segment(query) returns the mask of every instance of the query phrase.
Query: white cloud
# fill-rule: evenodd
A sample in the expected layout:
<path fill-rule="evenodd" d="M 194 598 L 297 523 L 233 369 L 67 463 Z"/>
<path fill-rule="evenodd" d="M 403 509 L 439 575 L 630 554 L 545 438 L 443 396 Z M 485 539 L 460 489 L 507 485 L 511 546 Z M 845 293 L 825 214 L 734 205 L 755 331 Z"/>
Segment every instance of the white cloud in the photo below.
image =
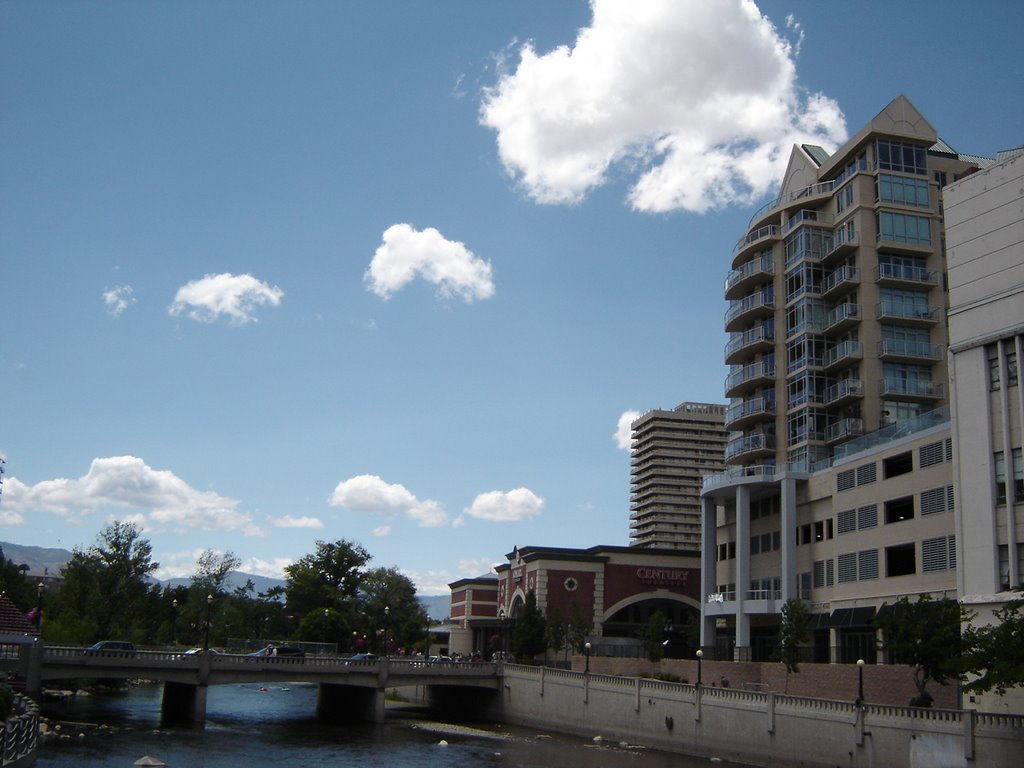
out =
<path fill-rule="evenodd" d="M 285 578 L 284 568 L 293 563 L 292 559 L 279 557 L 269 561 L 251 557 L 241 563 L 238 570 L 245 573 L 253 574 L 270 578 L 281 579 Z"/>
<path fill-rule="evenodd" d="M 376 475 L 360 475 L 339 483 L 327 501 L 331 506 L 342 507 L 354 512 L 364 512 L 389 516 L 403 515 L 415 521 L 422 527 L 437 527 L 447 523 L 447 514 L 440 503 L 429 499 L 421 501 L 401 484 L 389 484 Z"/>
<path fill-rule="evenodd" d="M 474 560 L 460 560 L 455 573 L 449 570 L 432 570 L 425 573 L 413 572 L 405 573 L 416 585 L 418 595 L 450 595 L 448 584 L 462 578 L 474 578 L 479 576 L 493 573 L 494 567 L 502 562 L 507 562 L 503 559 L 496 560 L 486 557 L 482 557 Z"/>
<path fill-rule="evenodd" d="M 628 197 L 633 208 L 651 213 L 682 209 L 697 212 L 736 203 L 747 204 L 761 197 L 781 180 L 793 143 L 814 143 L 832 149 L 846 139 L 845 121 L 837 103 L 821 94 L 806 94 L 797 85 L 794 48 L 750 0 L 634 0 L 592 0 L 592 25 L 580 30 L 575 42 L 539 55 L 529 42 L 521 47 L 516 71 L 501 74 L 496 84 L 484 93 L 480 122 L 497 132 L 498 151 L 506 168 L 532 198 L 541 203 L 578 203 L 593 189 L 605 183 L 613 166 L 637 174 Z M 791 33 L 803 36 L 798 24 L 790 22 Z"/>
<path fill-rule="evenodd" d="M 508 492 L 492 491 L 478 495 L 474 500 L 471 506 L 464 510 L 465 514 L 480 519 L 495 522 L 516 522 L 532 518 L 539 515 L 544 503 L 543 499 L 526 488 L 519 488 Z"/>
<path fill-rule="evenodd" d="M 198 280 L 192 281 L 179 288 L 169 311 L 172 316 L 183 314 L 200 322 L 212 323 L 224 315 L 232 325 L 242 325 L 257 321 L 252 312 L 258 307 L 265 305 L 278 306 L 284 293 L 280 288 L 271 286 L 248 274 L 238 275 L 225 273 L 217 275 L 208 275 Z"/>
<path fill-rule="evenodd" d="M 147 528 L 166 526 L 177 530 L 196 529 L 211 531 L 251 531 L 252 522 L 249 516 L 237 510 L 239 502 L 210 491 L 198 491 L 169 471 L 151 469 L 142 459 L 131 456 L 94 458 L 87 473 L 78 479 L 61 478 L 42 481 L 29 487 L 12 476 L 4 485 L 4 506 L 13 511 L 50 512 L 71 520 L 80 519 L 93 512 L 111 507 L 134 510 L 146 517 L 130 516 L 135 522 L 145 518 Z"/>
<path fill-rule="evenodd" d="M 322 521 L 315 517 L 304 516 L 302 517 L 294 517 L 290 515 L 286 515 L 278 518 L 272 518 L 268 521 L 275 527 L 280 528 L 298 528 L 319 529 L 324 527 Z"/>
<path fill-rule="evenodd" d="M 136 303 L 131 286 L 116 286 L 103 292 L 103 299 L 109 313 L 115 317 L 119 316 L 131 305 Z"/>
<path fill-rule="evenodd" d="M 439 295 L 445 298 L 456 296 L 468 303 L 476 299 L 488 299 L 495 293 L 490 263 L 474 255 L 463 243 L 448 240 L 432 227 L 418 231 L 408 224 L 400 223 L 391 226 L 383 234 L 383 244 L 378 247 L 364 277 L 370 291 L 386 300 L 395 292 L 419 277 L 436 286 Z"/>
<path fill-rule="evenodd" d="M 639 411 L 631 410 L 627 410 L 621 414 L 618 420 L 616 431 L 613 433 L 612 437 L 619 449 L 623 450 L 630 451 L 632 446 L 632 436 L 631 423 L 642 415 Z"/>
<path fill-rule="evenodd" d="M 392 528 L 390 525 L 382 525 L 375 528 L 371 531 L 372 535 L 376 537 L 386 537 L 391 534 Z"/>
<path fill-rule="evenodd" d="M 0 509 L 0 527 L 5 526 L 13 526 L 21 524 L 24 522 L 23 516 L 17 513 L 2 509 Z"/>

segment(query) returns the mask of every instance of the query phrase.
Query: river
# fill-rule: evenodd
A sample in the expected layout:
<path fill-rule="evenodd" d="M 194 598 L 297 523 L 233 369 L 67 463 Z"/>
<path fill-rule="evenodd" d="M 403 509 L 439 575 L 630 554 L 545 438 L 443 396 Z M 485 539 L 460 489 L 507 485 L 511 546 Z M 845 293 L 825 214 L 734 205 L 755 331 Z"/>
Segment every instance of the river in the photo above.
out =
<path fill-rule="evenodd" d="M 587 738 L 548 734 L 490 723 L 457 725 L 439 724 L 403 707 L 389 707 L 385 724 L 322 722 L 315 718 L 316 685 L 267 686 L 266 691 L 255 685 L 214 686 L 209 689 L 206 726 L 163 726 L 160 719 L 161 684 L 142 684 L 121 693 L 75 697 L 64 702 L 44 702 L 43 716 L 61 723 L 61 735 L 42 740 L 37 765 L 41 768 L 81 768 L 87 766 L 129 768 L 143 755 L 158 758 L 170 768 L 226 768 L 271 766 L 275 768 L 367 768 L 399 766 L 406 768 L 474 768 L 479 765 L 500 768 L 692 768 L 709 765 L 709 760 L 598 742 Z M 97 730 L 99 724 L 109 725 L 110 729 Z"/>

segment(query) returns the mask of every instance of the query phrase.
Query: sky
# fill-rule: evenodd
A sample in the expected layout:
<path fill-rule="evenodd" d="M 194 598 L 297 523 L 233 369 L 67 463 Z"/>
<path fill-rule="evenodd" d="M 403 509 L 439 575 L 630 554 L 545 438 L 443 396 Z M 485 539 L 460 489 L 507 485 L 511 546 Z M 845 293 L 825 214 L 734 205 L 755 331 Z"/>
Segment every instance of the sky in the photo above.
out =
<path fill-rule="evenodd" d="M 1023 4 L 999 0 L 830 3 L 813 0 L 610 0 L 262 2 L 43 2 L 0 2 L 0 454 L 5 472 L 0 503 L 0 540 L 42 547 L 87 548 L 111 520 L 135 522 L 151 543 L 160 578 L 190 575 L 201 551 L 233 552 L 245 571 L 275 577 L 322 541 L 357 541 L 373 555 L 372 566 L 398 567 L 426 594 L 446 594 L 448 582 L 486 573 L 516 546 L 582 547 L 629 544 L 629 420 L 643 412 L 688 401 L 723 402 L 723 285 L 734 247 L 754 210 L 774 196 L 794 142 L 835 149 L 902 92 L 960 152 L 989 156 L 1024 142 Z"/>

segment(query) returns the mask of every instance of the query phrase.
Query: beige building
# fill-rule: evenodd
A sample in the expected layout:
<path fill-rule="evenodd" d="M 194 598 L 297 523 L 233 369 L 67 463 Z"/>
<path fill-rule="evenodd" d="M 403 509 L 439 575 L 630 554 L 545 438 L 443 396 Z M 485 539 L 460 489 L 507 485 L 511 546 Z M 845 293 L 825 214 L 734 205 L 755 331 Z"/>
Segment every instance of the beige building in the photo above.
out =
<path fill-rule="evenodd" d="M 735 248 L 725 290 L 728 377 L 726 473 L 704 480 L 702 570 L 709 575 L 702 613 L 702 644 L 734 658 L 767 660 L 773 651 L 781 606 L 790 598 L 801 597 L 812 605 L 816 660 L 875 659 L 872 620 L 903 594 L 956 592 L 951 451 L 947 402 L 947 334 L 942 187 L 992 161 L 953 152 L 905 97 L 899 96 L 833 155 L 816 146 L 795 146 L 779 196 L 756 213 Z"/>
<path fill-rule="evenodd" d="M 726 432 L 723 425 L 726 405 L 685 402 L 671 410 L 658 409 L 649 411 L 632 422 L 630 546 L 699 551 L 701 539 L 701 492 L 703 477 L 723 472 Z"/>
<path fill-rule="evenodd" d="M 949 186 L 945 191 L 948 251 L 950 362 L 951 401 L 956 452 L 956 532 L 962 554 L 959 564 L 958 585 L 962 600 L 979 615 L 977 621 L 986 622 L 1011 596 L 1010 589 L 1024 587 L 1024 387 L 1020 386 L 1019 362 L 1024 356 L 1024 150 L 1017 150 L 996 164 Z M 980 697 L 974 702 L 979 708 L 1024 711 L 1024 693 L 1002 697 Z"/>

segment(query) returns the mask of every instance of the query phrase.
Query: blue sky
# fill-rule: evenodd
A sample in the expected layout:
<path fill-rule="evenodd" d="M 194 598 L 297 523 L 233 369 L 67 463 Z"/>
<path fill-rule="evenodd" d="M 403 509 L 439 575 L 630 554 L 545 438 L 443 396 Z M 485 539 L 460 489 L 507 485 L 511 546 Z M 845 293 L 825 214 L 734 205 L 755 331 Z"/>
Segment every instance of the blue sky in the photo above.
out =
<path fill-rule="evenodd" d="M 357 540 L 384 566 L 398 566 L 427 594 L 443 593 L 451 580 L 485 572 L 516 545 L 584 546 L 628 543 L 629 453 L 618 432 L 625 413 L 722 398 L 722 285 L 734 246 L 753 210 L 773 194 L 794 141 L 836 146 L 903 92 L 959 151 L 990 156 L 1024 141 L 1021 3 L 763 1 L 576 2 L 13 2 L 0 3 L 0 447 L 6 472 L 0 507 L 0 540 L 39 546 L 88 546 L 108 520 L 134 520 L 151 540 L 162 577 L 189 575 L 200 550 L 233 551 L 248 571 L 274 576 L 321 540 Z"/>

